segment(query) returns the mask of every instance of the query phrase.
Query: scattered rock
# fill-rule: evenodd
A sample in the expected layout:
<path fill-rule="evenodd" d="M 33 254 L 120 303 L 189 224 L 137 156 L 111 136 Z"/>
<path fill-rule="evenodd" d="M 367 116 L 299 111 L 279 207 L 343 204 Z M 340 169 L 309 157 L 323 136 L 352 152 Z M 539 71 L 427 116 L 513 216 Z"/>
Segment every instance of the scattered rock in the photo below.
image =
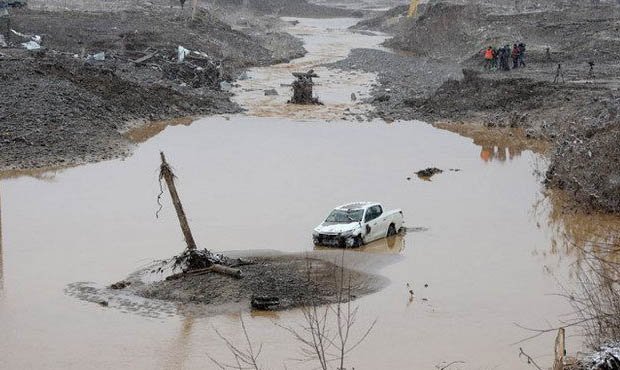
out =
<path fill-rule="evenodd" d="M 276 89 L 266 89 L 268 90 L 264 90 L 264 95 L 267 96 L 275 96 L 279 95 L 279 94 Z"/>

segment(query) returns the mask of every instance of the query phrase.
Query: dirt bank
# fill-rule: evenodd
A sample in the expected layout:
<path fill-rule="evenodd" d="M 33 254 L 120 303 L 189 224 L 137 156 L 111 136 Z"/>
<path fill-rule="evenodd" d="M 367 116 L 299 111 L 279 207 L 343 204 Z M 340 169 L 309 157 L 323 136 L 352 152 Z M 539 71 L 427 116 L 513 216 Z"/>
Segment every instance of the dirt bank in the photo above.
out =
<path fill-rule="evenodd" d="M 470 123 L 491 127 L 510 127 L 522 129 L 529 137 L 553 142 L 555 148 L 546 184 L 568 190 L 582 207 L 610 212 L 619 212 L 620 190 L 619 141 L 615 129 L 618 124 L 620 73 L 620 56 L 617 36 L 619 6 L 610 4 L 568 6 L 560 2 L 536 11 L 523 11 L 485 4 L 436 2 L 423 9 L 417 18 L 404 17 L 405 8 L 396 8 L 375 19 L 367 20 L 357 25 L 357 29 L 377 29 L 393 33 L 394 37 L 386 42 L 387 46 L 398 49 L 397 54 L 374 51 L 357 51 L 335 67 L 370 69 L 378 72 L 380 85 L 374 88 L 372 101 L 378 115 L 389 120 L 400 119 L 418 119 L 436 123 L 442 121 L 442 127 L 449 128 L 450 124 Z M 511 44 L 520 40 L 527 44 L 527 67 L 506 72 L 484 71 L 480 50 L 489 45 Z M 553 83 L 558 63 L 562 63 L 564 82 Z M 589 73 L 589 60 L 595 63 L 594 78 Z M 381 65 L 389 65 L 384 71 Z"/>
<path fill-rule="evenodd" d="M 121 77 L 114 69 L 120 67 L 112 61 L 105 63 L 84 63 L 68 56 L 53 54 L 39 57 L 21 51 L 10 54 L 9 60 L 0 61 L 2 68 L 0 75 L 2 96 L 5 104 L 0 121 L 2 127 L 0 161 L 2 168 L 33 168 L 52 165 L 68 165 L 109 158 L 128 153 L 131 143 L 120 133 L 135 123 L 144 120 L 162 119 L 189 114 L 207 114 L 238 111 L 237 107 L 229 101 L 226 93 L 206 88 L 201 88 L 202 94 L 180 91 L 165 85 L 145 86 Z"/>
<path fill-rule="evenodd" d="M 241 109 L 230 101 L 230 93 L 220 87 L 223 81 L 231 81 L 244 68 L 281 62 L 305 54 L 301 42 L 289 35 L 272 29 L 268 32 L 256 32 L 251 35 L 232 28 L 207 12 L 201 11 L 196 21 L 189 21 L 187 11 L 154 9 L 114 12 L 14 10 L 12 14 L 12 28 L 25 34 L 42 36 L 43 50 L 29 52 L 17 47 L 28 38 L 14 36 L 11 41 L 15 47 L 0 49 L 0 92 L 3 97 L 3 109 L 0 115 L 0 169 L 12 169 L 75 164 L 126 155 L 132 144 L 121 133 L 146 121 L 167 119 L 186 116 L 237 112 Z M 201 54 L 190 54 L 184 64 L 177 63 L 177 49 L 179 45 Z M 101 52 L 105 53 L 105 60 L 99 61 L 88 57 Z"/>

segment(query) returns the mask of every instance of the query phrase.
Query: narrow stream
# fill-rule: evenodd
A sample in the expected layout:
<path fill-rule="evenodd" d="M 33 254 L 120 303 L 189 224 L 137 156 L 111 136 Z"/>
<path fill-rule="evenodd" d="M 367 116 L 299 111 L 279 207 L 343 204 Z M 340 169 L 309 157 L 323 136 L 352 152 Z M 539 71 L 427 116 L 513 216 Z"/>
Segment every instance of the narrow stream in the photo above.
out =
<path fill-rule="evenodd" d="M 516 345 L 518 341 L 532 334 L 514 324 L 544 329 L 572 310 L 559 293 L 557 281 L 570 282 L 570 264 L 573 257 L 554 243 L 559 234 L 549 219 L 550 209 L 535 171 L 545 167 L 545 158 L 529 151 L 474 145 L 472 140 L 419 122 L 387 123 L 343 121 L 344 109 L 359 113 L 370 108 L 350 100 L 351 91 L 364 97 L 374 80 L 372 74 L 332 72 L 316 65 L 344 58 L 352 47 L 376 47 L 384 37 L 348 33 L 349 19 L 321 20 L 302 19 L 290 31 L 304 38 L 310 55 L 290 64 L 254 69 L 236 90 L 238 102 L 249 111 L 246 115 L 209 117 L 168 127 L 150 139 L 157 130 L 132 133 L 140 143 L 133 156 L 34 176 L 1 180 L 0 295 L 0 368 L 84 369 L 89 368 L 142 369 L 216 368 L 208 358 L 231 359 L 224 343 L 214 334 L 215 327 L 237 344 L 242 342 L 239 314 L 195 317 L 169 312 L 151 317 L 78 300 L 63 293 L 68 284 L 84 280 L 108 285 L 155 259 L 167 258 L 184 248 L 173 207 L 166 203 L 161 218 L 155 219 L 159 152 L 164 149 L 179 178 L 178 186 L 198 244 L 216 250 L 274 250 L 295 253 L 312 250 L 310 231 L 335 205 L 358 200 L 381 201 L 388 208 L 403 208 L 408 228 L 418 228 L 390 243 L 381 240 L 359 251 L 370 261 L 378 254 L 398 255 L 397 261 L 378 271 L 392 282 L 381 292 L 359 299 L 359 332 L 375 319 L 379 321 L 367 339 L 350 357 L 349 364 L 357 369 L 432 369 L 441 362 L 464 361 L 450 369 L 526 368 L 517 353 L 520 346 L 544 365 L 552 363 L 553 336 L 544 336 Z M 242 312 L 252 340 L 263 345 L 263 369 L 314 369 L 314 364 L 289 361 L 299 356 L 299 346 L 286 331 L 274 324 L 296 325 L 303 319 L 298 309 L 265 316 Z M 316 91 L 326 105 L 300 108 L 285 104 L 292 72 L 314 68 L 320 76 Z M 429 181 L 419 180 L 413 173 L 430 165 L 446 170 Z M 276 88 L 280 96 L 264 96 L 263 89 Z M 570 338 L 571 351 L 580 343 Z M 407 284 L 416 292 L 411 300 Z"/>

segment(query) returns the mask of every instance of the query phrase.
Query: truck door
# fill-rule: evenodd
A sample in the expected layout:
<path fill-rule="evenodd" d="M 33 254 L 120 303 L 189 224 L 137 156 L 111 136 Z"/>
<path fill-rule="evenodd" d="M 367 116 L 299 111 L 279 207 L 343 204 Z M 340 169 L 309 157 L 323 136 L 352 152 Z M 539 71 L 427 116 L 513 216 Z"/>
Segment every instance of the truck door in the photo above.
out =
<path fill-rule="evenodd" d="M 383 236 L 381 233 L 381 225 L 379 225 L 378 218 L 381 214 L 381 207 L 373 206 L 368 209 L 365 216 L 365 227 L 367 232 L 368 232 L 365 238 L 365 242 L 370 242 L 375 240 Z"/>
<path fill-rule="evenodd" d="M 378 205 L 374 207 L 373 205 L 375 218 L 374 223 L 375 224 L 374 228 L 375 233 L 374 238 L 379 239 L 383 237 L 387 234 L 387 227 L 388 227 L 386 218 L 383 215 L 383 211 L 382 206 Z"/>

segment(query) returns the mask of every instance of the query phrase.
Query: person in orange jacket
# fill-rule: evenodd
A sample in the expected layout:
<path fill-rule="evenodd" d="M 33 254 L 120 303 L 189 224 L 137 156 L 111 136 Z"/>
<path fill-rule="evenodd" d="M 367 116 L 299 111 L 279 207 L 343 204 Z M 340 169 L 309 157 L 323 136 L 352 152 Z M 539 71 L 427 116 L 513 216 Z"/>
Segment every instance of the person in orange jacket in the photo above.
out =
<path fill-rule="evenodd" d="M 489 46 L 484 53 L 485 63 L 485 69 L 491 69 L 493 62 L 494 58 L 495 58 L 493 50 L 494 49 L 490 46 Z"/>

